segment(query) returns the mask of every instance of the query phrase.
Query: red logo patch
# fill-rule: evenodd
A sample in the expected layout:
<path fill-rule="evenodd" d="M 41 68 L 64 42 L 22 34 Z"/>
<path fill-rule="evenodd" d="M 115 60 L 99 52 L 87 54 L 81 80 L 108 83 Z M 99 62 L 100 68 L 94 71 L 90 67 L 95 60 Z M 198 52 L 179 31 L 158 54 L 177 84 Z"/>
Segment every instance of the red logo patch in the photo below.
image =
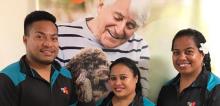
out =
<path fill-rule="evenodd" d="M 69 93 L 69 91 L 67 87 L 63 87 L 62 89 L 61 87 L 61 90 L 63 93 L 68 95 Z"/>
<path fill-rule="evenodd" d="M 187 106 L 196 106 L 196 102 L 194 101 L 190 102 L 187 102 Z"/>

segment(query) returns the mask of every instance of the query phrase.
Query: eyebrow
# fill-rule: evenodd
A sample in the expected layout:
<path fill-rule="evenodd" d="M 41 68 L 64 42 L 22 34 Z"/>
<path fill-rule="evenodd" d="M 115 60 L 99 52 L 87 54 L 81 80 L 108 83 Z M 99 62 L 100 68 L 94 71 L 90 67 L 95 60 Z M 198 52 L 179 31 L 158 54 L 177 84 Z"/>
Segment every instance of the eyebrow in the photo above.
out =
<path fill-rule="evenodd" d="M 195 49 L 193 47 L 189 47 L 185 49 L 183 50 L 191 49 Z M 180 50 L 178 49 L 173 49 L 172 51 L 176 50 Z"/>
<path fill-rule="evenodd" d="M 40 31 L 36 31 L 35 33 L 39 33 L 43 35 L 48 35 L 45 33 Z M 58 36 L 58 33 L 53 33 L 55 34 L 49 34 L 53 36 Z"/>
<path fill-rule="evenodd" d="M 119 76 L 127 76 L 127 74 L 119 74 Z M 115 75 L 109 75 L 112 76 L 117 76 Z"/>

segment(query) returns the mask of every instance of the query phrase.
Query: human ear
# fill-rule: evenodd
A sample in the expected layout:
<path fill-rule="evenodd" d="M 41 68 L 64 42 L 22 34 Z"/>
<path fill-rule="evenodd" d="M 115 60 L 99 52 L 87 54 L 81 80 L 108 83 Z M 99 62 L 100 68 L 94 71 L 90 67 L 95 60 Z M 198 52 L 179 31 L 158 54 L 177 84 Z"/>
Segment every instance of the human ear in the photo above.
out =
<path fill-rule="evenodd" d="M 27 42 L 27 35 L 23 35 L 23 42 L 26 46 Z"/>
<path fill-rule="evenodd" d="M 136 75 L 135 77 L 135 81 L 137 84 L 138 80 L 138 75 Z"/>

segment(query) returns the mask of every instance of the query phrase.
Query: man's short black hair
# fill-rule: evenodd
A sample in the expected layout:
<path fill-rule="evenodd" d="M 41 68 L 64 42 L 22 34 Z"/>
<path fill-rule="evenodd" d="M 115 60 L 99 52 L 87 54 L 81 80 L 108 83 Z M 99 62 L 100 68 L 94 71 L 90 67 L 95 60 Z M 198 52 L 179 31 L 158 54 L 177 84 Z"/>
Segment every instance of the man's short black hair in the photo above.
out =
<path fill-rule="evenodd" d="M 28 31 L 30 26 L 35 22 L 44 20 L 49 21 L 50 21 L 55 24 L 56 28 L 57 27 L 56 23 L 56 19 L 54 15 L 50 14 L 49 12 L 43 11 L 34 11 L 32 12 L 26 16 L 25 20 L 24 21 L 24 34 L 27 35 L 28 35 Z"/>

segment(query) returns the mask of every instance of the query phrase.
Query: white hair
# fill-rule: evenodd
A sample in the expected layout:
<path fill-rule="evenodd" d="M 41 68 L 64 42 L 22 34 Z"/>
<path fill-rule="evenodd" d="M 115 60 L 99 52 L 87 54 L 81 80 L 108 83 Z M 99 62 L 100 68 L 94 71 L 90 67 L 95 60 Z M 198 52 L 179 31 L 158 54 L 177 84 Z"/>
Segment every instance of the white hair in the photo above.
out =
<path fill-rule="evenodd" d="M 135 20 L 137 23 L 137 25 L 142 26 L 145 22 L 146 19 L 149 18 L 150 12 L 150 0 L 131 0 L 130 7 L 130 11 L 131 11 L 135 14 L 136 18 L 135 16 Z M 115 1 L 118 1 L 116 0 L 103 0 L 104 5 L 110 5 L 114 4 Z"/>

